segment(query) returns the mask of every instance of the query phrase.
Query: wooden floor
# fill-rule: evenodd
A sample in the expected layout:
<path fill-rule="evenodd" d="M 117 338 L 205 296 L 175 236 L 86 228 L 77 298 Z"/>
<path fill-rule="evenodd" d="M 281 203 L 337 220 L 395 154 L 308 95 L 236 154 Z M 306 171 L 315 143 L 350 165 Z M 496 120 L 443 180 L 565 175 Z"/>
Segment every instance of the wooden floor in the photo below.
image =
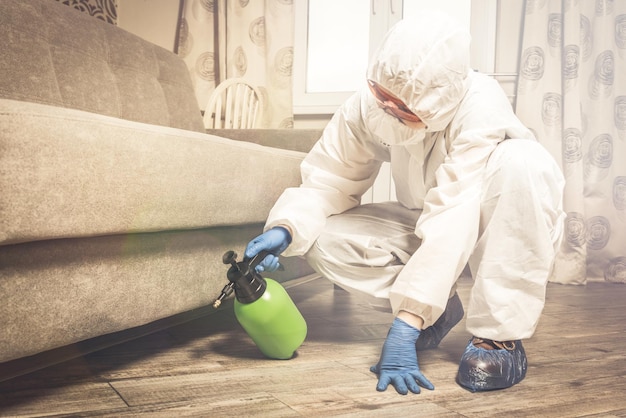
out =
<path fill-rule="evenodd" d="M 521 384 L 507 390 L 472 394 L 454 383 L 458 361 L 469 337 L 462 323 L 453 330 L 438 349 L 420 354 L 420 364 L 424 373 L 435 384 L 436 390 L 400 396 L 391 388 L 382 393 L 375 392 L 376 379 L 368 367 L 376 362 L 391 319 L 391 315 L 367 309 L 345 292 L 336 290 L 322 278 L 290 285 L 289 291 L 307 320 L 310 333 L 295 358 L 285 361 L 265 360 L 236 322 L 229 308 L 210 317 L 197 320 L 5 382 L 0 383 L 0 416 L 146 416 L 167 417 L 190 416 L 212 417 L 233 416 L 383 416 L 392 417 L 415 416 L 491 416 L 568 417 L 573 416 L 626 417 L 626 285 L 590 284 L 584 287 L 549 285 L 547 307 L 535 336 L 525 342 L 530 365 L 527 376 Z M 462 280 L 459 291 L 463 302 L 467 301 L 471 280 Z"/>

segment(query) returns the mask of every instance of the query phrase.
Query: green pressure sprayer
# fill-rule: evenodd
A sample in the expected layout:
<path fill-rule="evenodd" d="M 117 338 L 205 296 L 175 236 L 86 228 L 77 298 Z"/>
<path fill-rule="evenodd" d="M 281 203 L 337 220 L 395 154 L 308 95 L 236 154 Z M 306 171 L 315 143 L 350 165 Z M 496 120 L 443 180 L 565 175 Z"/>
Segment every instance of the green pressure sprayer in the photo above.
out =
<path fill-rule="evenodd" d="M 272 279 L 261 277 L 255 268 L 269 253 L 264 250 L 252 258 L 237 262 L 237 254 L 233 251 L 227 251 L 223 257 L 223 263 L 231 265 L 227 273 L 228 282 L 212 306 L 216 308 L 220 306 L 222 300 L 235 291 L 234 311 L 237 320 L 259 348 L 263 354 L 270 358 L 277 359 L 290 359 L 306 337 L 307 327 L 305 320 L 282 285 Z"/>

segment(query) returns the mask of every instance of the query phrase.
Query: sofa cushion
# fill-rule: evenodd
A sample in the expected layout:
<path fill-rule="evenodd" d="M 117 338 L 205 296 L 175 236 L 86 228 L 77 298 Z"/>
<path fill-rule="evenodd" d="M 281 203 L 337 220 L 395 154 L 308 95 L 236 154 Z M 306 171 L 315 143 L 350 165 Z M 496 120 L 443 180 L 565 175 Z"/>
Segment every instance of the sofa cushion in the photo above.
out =
<path fill-rule="evenodd" d="M 0 245 L 34 240 L 179 229 L 188 229 L 264 222 L 272 206 L 284 189 L 300 185 L 299 165 L 305 154 L 301 152 L 283 150 L 206 134 L 140 123 L 76 110 L 19 101 L 0 99 L 0 237 Z"/>
<path fill-rule="evenodd" d="M 242 141 L 251 142 L 267 146 L 303 152 L 308 153 L 322 135 L 324 129 L 252 129 L 206 129 L 207 133 L 231 139 Z"/>
<path fill-rule="evenodd" d="M 0 97 L 67 107 L 136 121 L 199 131 L 204 129 L 198 104 L 196 100 L 188 70 L 182 59 L 173 53 L 144 40 L 115 26 L 51 0 L 0 1 L 0 59 Z M 89 33 L 89 39 L 85 40 L 85 33 Z"/>

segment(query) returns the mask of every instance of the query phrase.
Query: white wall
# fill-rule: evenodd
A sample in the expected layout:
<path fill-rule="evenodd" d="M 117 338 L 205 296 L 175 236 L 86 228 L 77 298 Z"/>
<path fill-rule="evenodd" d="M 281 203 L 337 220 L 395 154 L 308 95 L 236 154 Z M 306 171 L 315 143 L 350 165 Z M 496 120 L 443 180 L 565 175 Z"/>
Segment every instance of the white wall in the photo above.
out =
<path fill-rule="evenodd" d="M 151 42 L 167 49 L 173 51 L 175 42 L 177 22 L 178 16 L 179 0 L 118 0 L 118 26 Z"/>

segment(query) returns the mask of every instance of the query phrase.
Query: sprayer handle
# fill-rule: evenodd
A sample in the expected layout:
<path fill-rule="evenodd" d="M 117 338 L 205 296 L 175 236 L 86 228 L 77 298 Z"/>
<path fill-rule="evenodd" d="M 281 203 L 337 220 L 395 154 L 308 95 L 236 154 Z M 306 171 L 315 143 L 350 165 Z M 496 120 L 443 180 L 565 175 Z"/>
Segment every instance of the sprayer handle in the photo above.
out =
<path fill-rule="evenodd" d="M 246 263 L 252 268 L 256 267 L 266 256 L 272 254 L 272 253 L 266 250 L 263 250 L 250 259 L 244 258 L 244 261 L 250 260 Z M 234 250 L 228 250 L 223 256 L 222 260 L 224 264 L 228 264 L 235 265 L 237 262 L 237 254 Z"/>
<path fill-rule="evenodd" d="M 264 260 L 266 256 L 267 256 L 273 253 L 266 250 L 262 250 L 253 257 L 249 259 L 244 259 L 244 261 L 248 260 L 247 262 L 251 270 L 253 269 Z"/>
<path fill-rule="evenodd" d="M 276 255 L 266 250 L 262 250 L 248 261 L 248 265 L 250 269 L 250 270 L 254 270 L 256 266 L 262 262 L 265 258 L 266 256 L 271 255 L 269 254 Z M 284 267 L 281 263 L 278 268 L 279 271 L 284 271 Z"/>

